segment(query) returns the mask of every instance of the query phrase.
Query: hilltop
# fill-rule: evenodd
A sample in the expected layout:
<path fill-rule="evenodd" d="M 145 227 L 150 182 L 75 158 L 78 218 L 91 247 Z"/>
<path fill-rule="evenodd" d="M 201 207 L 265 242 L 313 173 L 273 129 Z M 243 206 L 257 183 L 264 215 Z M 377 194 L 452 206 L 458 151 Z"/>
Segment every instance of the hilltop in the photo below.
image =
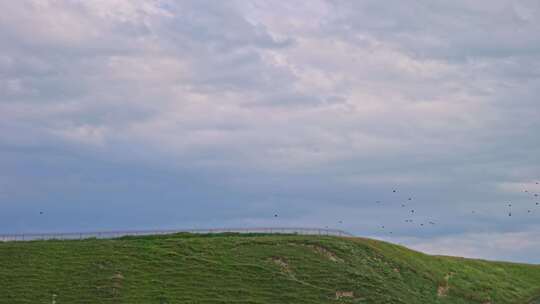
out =
<path fill-rule="evenodd" d="M 400 246 L 364 238 L 288 235 L 240 234 L 216 234 L 198 235 L 182 233 L 172 235 L 62 241 L 37 241 L 0 243 L 0 303 L 158 303 L 343 303 L 531 303 L 533 298 L 540 295 L 540 266 L 427 255 Z"/>

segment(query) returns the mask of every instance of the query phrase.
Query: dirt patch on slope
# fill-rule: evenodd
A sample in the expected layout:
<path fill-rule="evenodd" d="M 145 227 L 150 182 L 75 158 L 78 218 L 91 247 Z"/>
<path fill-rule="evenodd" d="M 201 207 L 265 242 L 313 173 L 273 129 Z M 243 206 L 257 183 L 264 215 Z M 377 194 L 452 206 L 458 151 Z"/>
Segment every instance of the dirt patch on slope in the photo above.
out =
<path fill-rule="evenodd" d="M 446 297 L 448 294 L 450 287 L 447 285 L 439 285 L 437 291 L 438 298 L 439 297 Z"/>
<path fill-rule="evenodd" d="M 125 277 L 119 272 L 116 272 L 111 278 L 112 296 L 115 297 L 119 295 L 121 288 L 122 290 L 123 282 Z"/>
<path fill-rule="evenodd" d="M 274 256 L 276 257 L 271 257 L 270 260 L 280 268 L 281 272 L 290 276 L 294 277 L 294 275 L 291 270 L 288 263 L 285 258 Z"/>
<path fill-rule="evenodd" d="M 317 253 L 321 255 L 334 262 L 342 262 L 344 261 L 340 258 L 333 252 L 327 248 L 323 246 L 319 245 L 307 245 L 308 247 L 312 249 Z"/>
<path fill-rule="evenodd" d="M 448 295 L 450 288 L 449 284 L 449 280 L 453 274 L 454 273 L 449 273 L 445 275 L 444 279 L 444 283 L 440 284 L 437 289 L 437 293 L 438 297 L 445 297 Z"/>
<path fill-rule="evenodd" d="M 354 298 L 354 292 L 352 291 L 336 291 L 335 296 L 337 301 L 343 298 Z"/>

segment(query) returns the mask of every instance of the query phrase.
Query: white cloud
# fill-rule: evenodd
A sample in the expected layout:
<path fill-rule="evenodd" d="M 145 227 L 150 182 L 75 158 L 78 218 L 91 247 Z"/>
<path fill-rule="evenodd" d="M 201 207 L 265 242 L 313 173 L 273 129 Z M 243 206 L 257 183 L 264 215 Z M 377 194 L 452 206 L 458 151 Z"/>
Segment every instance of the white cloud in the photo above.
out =
<path fill-rule="evenodd" d="M 532 227 L 527 231 L 519 232 L 497 233 L 473 233 L 450 236 L 437 237 L 429 239 L 406 239 L 398 240 L 414 249 L 431 254 L 458 256 L 498 260 L 511 258 L 516 261 L 527 261 L 529 255 L 540 253 L 540 244 L 536 241 L 540 236 L 540 230 L 536 227 Z"/>

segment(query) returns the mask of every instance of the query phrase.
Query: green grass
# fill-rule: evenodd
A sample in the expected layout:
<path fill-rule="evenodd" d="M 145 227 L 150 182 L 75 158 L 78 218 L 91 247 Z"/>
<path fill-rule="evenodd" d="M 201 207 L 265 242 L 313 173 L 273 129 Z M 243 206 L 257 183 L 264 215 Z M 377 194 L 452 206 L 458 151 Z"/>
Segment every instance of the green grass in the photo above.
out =
<path fill-rule="evenodd" d="M 205 235 L 178 234 L 165 236 L 129 237 L 111 240 L 41 241 L 0 243 L 0 303 L 52 303 L 53 293 L 57 304 L 90 303 L 280 303 L 527 303 L 540 294 L 540 266 L 425 255 L 403 247 L 368 239 L 287 235 L 237 235 L 233 234 Z M 336 291 L 351 291 L 355 297 L 336 300 Z M 438 296 L 438 289 L 447 295 Z"/>

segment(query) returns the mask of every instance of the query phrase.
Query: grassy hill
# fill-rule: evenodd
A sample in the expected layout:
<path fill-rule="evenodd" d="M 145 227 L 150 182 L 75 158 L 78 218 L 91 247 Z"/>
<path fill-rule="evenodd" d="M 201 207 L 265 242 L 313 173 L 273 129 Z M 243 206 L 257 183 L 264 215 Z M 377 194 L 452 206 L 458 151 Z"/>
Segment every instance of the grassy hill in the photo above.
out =
<path fill-rule="evenodd" d="M 287 235 L 238 235 L 234 234 L 204 235 L 177 234 L 166 236 L 129 237 L 111 240 L 41 241 L 0 243 L 0 303 L 54 303 L 93 303 L 277 303 L 530 303 L 534 297 L 540 295 L 540 266 L 425 255 L 396 245 L 368 239 Z"/>

